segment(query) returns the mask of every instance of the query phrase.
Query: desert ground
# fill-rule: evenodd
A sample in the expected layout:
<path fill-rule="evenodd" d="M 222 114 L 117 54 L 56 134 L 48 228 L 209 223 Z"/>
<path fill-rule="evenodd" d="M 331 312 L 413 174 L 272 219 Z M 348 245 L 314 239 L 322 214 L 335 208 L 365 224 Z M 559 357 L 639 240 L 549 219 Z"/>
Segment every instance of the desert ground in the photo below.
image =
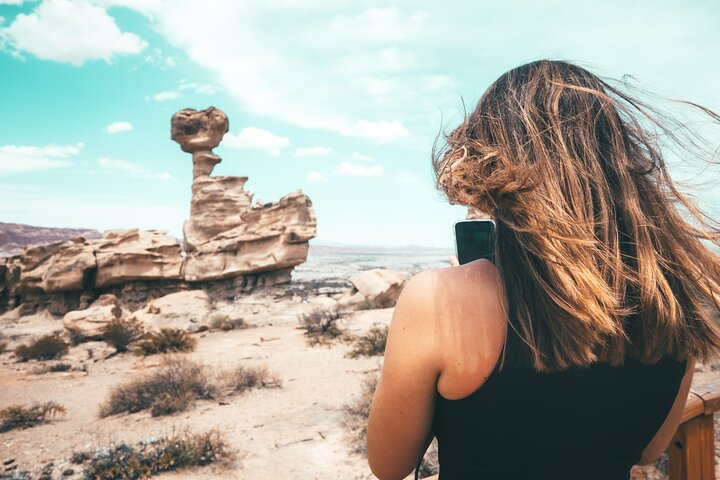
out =
<path fill-rule="evenodd" d="M 96 451 L 124 442 L 135 444 L 184 430 L 198 432 L 217 429 L 223 434 L 237 458 L 228 465 L 211 465 L 162 474 L 165 478 L 182 479 L 224 478 L 233 479 L 287 478 L 297 479 L 374 479 L 363 456 L 355 452 L 357 442 L 348 431 L 346 407 L 359 399 L 366 375 L 378 374 L 382 356 L 348 358 L 350 344 L 340 341 L 310 347 L 298 319 L 300 315 L 332 305 L 331 297 L 320 295 L 308 298 L 261 292 L 227 303 L 216 303 L 213 310 L 229 317 L 242 317 L 250 327 L 226 331 L 201 331 L 191 335 L 198 341 L 194 352 L 170 354 L 206 365 L 212 370 L 228 369 L 242 365 L 264 365 L 280 377 L 281 388 L 259 388 L 218 400 L 197 400 L 187 411 L 153 418 L 148 411 L 99 418 L 99 409 L 115 386 L 161 368 L 167 355 L 140 356 L 130 352 L 118 354 L 102 341 L 87 342 L 71 347 L 69 353 L 59 360 L 18 362 L 12 352 L 13 346 L 47 332 L 62 329 L 62 322 L 46 312 L 23 316 L 12 310 L 0 317 L 0 327 L 10 346 L 0 357 L 0 409 L 16 404 L 53 401 L 65 406 L 66 413 L 37 426 L 0 433 L 0 458 L 5 475 L 24 470 L 29 472 L 29 478 L 82 478 L 83 466 L 71 463 L 72 454 L 79 451 Z M 365 333 L 374 325 L 389 324 L 393 308 L 350 311 L 337 320 L 341 327 L 356 335 Z M 633 479 L 667 479 L 660 465 L 634 469 Z M 694 383 L 701 384 L 718 378 L 716 366 L 698 366 Z M 42 373 L 42 367 L 61 362 L 71 365 L 68 371 Z"/>

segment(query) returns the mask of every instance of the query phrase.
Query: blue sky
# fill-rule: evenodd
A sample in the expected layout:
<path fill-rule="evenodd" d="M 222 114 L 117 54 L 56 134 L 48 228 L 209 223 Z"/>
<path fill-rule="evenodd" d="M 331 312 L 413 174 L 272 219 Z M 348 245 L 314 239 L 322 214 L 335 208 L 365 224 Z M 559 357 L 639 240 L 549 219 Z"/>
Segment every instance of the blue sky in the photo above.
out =
<path fill-rule="evenodd" d="M 170 140 L 170 116 L 180 108 L 220 107 L 230 117 L 230 132 L 216 151 L 223 159 L 215 175 L 249 175 L 248 189 L 265 202 L 300 188 L 312 198 L 318 218 L 318 242 L 389 246 L 414 245 L 451 247 L 453 222 L 464 217 L 464 208 L 448 205 L 434 189 L 430 165 L 430 149 L 442 122 L 450 129 L 461 119 L 461 96 L 471 108 L 487 86 L 507 69 L 538 58 L 569 59 L 610 77 L 632 74 L 639 85 L 665 96 L 685 98 L 720 111 L 720 3 L 716 1 L 451 1 L 341 2 L 334 0 L 199 1 L 195 0 L 0 0 L 0 86 L 2 93 L 0 124 L 0 221 L 67 227 L 163 229 L 178 237 L 189 211 L 192 159 Z M 697 194 L 709 205 L 718 205 L 719 195 L 711 189 Z"/>

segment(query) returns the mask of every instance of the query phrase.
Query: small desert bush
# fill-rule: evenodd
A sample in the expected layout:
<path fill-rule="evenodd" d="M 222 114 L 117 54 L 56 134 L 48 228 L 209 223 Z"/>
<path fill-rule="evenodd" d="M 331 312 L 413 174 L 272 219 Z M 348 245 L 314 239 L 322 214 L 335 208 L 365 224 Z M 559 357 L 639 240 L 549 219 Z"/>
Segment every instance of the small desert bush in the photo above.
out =
<path fill-rule="evenodd" d="M 248 327 L 248 325 L 243 318 L 239 318 L 231 319 L 228 315 L 218 312 L 214 312 L 209 317 L 209 328 L 212 330 L 216 330 L 229 331 L 237 329 L 243 329 Z"/>
<path fill-rule="evenodd" d="M 333 309 L 316 309 L 308 313 L 299 315 L 299 319 L 301 326 L 305 331 L 306 338 L 308 345 L 327 345 L 336 339 L 345 337 L 346 333 L 337 323 L 341 316 L 340 311 Z"/>
<path fill-rule="evenodd" d="M 195 399 L 209 399 L 216 398 L 219 393 L 218 387 L 212 381 L 205 367 L 195 363 L 183 360 L 171 359 L 160 370 L 143 377 L 118 386 L 112 390 L 108 399 L 100 408 L 100 416 L 105 417 L 126 412 L 133 413 L 149 409 L 152 416 L 166 415 L 187 409 Z"/>
<path fill-rule="evenodd" d="M 8 344 L 6 340 L 5 339 L 5 334 L 2 332 L 0 332 L 0 354 L 4 353 L 7 349 Z"/>
<path fill-rule="evenodd" d="M 235 392 L 241 392 L 256 388 L 270 388 L 281 387 L 282 383 L 278 375 L 269 371 L 266 366 L 240 366 L 233 370 L 226 372 L 222 375 L 222 380 L 226 387 Z"/>
<path fill-rule="evenodd" d="M 186 410 L 197 400 L 216 399 L 227 394 L 239 393 L 254 388 L 272 388 L 281 386 L 281 379 L 264 366 L 241 366 L 234 370 L 216 372 L 212 372 L 205 366 L 185 360 L 171 359 L 159 370 L 151 374 L 118 386 L 112 390 L 108 399 L 100 408 L 100 416 L 104 417 L 122 413 L 133 413 L 149 409 L 152 417 L 166 415 Z"/>
<path fill-rule="evenodd" d="M 352 350 L 346 355 L 351 358 L 356 358 L 360 356 L 366 356 L 383 355 L 386 347 L 388 332 L 389 329 L 387 325 L 381 326 L 375 324 L 365 335 L 354 337 Z"/>
<path fill-rule="evenodd" d="M 165 472 L 191 467 L 208 465 L 214 463 L 227 465 L 235 458 L 235 454 L 228 445 L 222 434 L 216 430 L 198 434 L 185 433 L 161 439 L 154 442 L 146 442 L 133 446 L 123 443 L 114 445 L 108 449 L 95 453 L 72 454 L 77 463 L 87 463 L 84 468 L 84 477 L 88 479 L 108 480 L 113 479 L 142 479 Z"/>
<path fill-rule="evenodd" d="M 102 338 L 107 344 L 111 346 L 119 353 L 126 352 L 130 344 L 134 343 L 143 336 L 143 326 L 140 321 L 133 317 L 128 319 L 124 318 L 115 318 L 104 327 Z"/>
<path fill-rule="evenodd" d="M 184 330 L 172 328 L 163 328 L 158 332 L 151 332 L 145 335 L 142 340 L 138 343 L 138 353 L 146 356 L 160 353 L 181 352 L 191 352 L 196 348 L 197 341 L 193 338 Z"/>
<path fill-rule="evenodd" d="M 351 445 L 353 452 L 366 456 L 367 452 L 366 433 L 367 435 L 367 425 L 372 399 L 378 383 L 379 375 L 375 373 L 369 374 L 365 377 L 361 393 L 354 403 L 345 406 L 345 422 L 348 429 Z"/>
<path fill-rule="evenodd" d="M 37 368 L 32 372 L 35 374 L 43 374 L 53 372 L 65 372 L 71 370 L 72 365 L 67 363 L 57 363 L 50 365 L 43 365 Z"/>
<path fill-rule="evenodd" d="M 52 359 L 65 355 L 68 351 L 68 344 L 57 334 L 48 334 L 37 339 L 27 345 L 23 344 L 15 348 L 15 354 L 21 362 L 25 362 L 31 359 L 45 360 Z"/>
<path fill-rule="evenodd" d="M 49 417 L 54 417 L 60 414 L 64 414 L 66 411 L 65 407 L 55 402 L 50 401 L 40 404 L 34 404 L 29 407 L 18 405 L 10 406 L 0 410 L 0 432 L 3 432 L 19 428 L 26 428 L 45 423 Z"/>

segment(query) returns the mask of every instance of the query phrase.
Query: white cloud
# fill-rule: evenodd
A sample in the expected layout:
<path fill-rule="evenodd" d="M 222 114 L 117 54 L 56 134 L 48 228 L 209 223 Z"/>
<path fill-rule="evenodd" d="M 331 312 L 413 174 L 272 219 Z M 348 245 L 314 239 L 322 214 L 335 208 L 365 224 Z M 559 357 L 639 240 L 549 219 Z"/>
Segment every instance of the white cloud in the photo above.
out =
<path fill-rule="evenodd" d="M 83 143 L 78 143 L 74 145 L 63 146 L 49 145 L 40 147 L 38 146 L 22 146 L 10 145 L 0 146 L 0 176 L 26 172 L 38 171 L 64 167 L 72 165 L 72 161 L 68 158 L 75 156 L 80 152 L 84 145 Z"/>
<path fill-rule="evenodd" d="M 313 156 L 326 157 L 332 155 L 333 149 L 329 147 L 316 146 L 314 147 L 300 147 L 295 150 L 294 156 L 299 157 L 306 157 Z"/>
<path fill-rule="evenodd" d="M 355 16 L 339 15 L 334 18 L 331 24 L 334 40 L 338 37 L 349 40 L 367 42 L 395 42 L 405 40 L 413 36 L 417 31 L 431 16 L 426 12 L 419 11 L 408 14 L 403 13 L 395 7 L 387 8 L 370 8 Z"/>
<path fill-rule="evenodd" d="M 109 62 L 115 54 L 136 54 L 146 48 L 147 43 L 137 35 L 120 30 L 112 17 L 104 9 L 85 0 L 45 0 L 34 11 L 28 14 L 19 13 L 11 25 L 0 32 L 15 50 L 29 53 L 40 59 L 49 60 L 80 66 L 89 60 L 103 60 Z"/>
<path fill-rule="evenodd" d="M 355 151 L 352 155 L 352 159 L 367 162 L 371 162 L 375 161 L 374 157 L 361 154 Z"/>
<path fill-rule="evenodd" d="M 385 75 L 402 75 L 416 84 L 429 76 L 427 67 L 419 63 L 417 55 L 407 47 L 408 42 L 424 32 L 427 13 L 391 9 L 371 9 L 357 17 L 335 18 L 317 14 L 329 5 L 306 2 L 218 2 L 208 9 L 203 3 L 189 0 L 177 0 L 163 4 L 149 13 L 155 29 L 171 44 L 185 50 L 190 60 L 212 72 L 221 88 L 240 102 L 243 109 L 250 114 L 260 115 L 305 128 L 324 130 L 374 141 L 392 141 L 408 135 L 408 129 L 397 111 L 416 112 L 419 88 L 401 88 L 404 79 L 386 80 Z M 303 21 L 288 22 L 282 34 L 262 27 L 263 19 L 270 19 L 289 10 L 302 16 Z M 382 30 L 384 37 L 374 42 L 370 48 L 363 42 L 356 41 L 358 35 L 367 36 Z M 368 89 L 394 92 L 376 99 L 368 96 Z M 342 25 L 352 23 L 352 35 L 342 37 Z M 400 45 L 388 44 L 399 30 L 403 39 Z M 436 103 L 430 98 L 421 98 L 422 102 L 432 107 Z M 390 132 L 374 126 L 391 126 Z M 242 31 L 242 41 L 238 41 L 238 31 Z"/>
<path fill-rule="evenodd" d="M 112 134 L 129 131 L 132 131 L 134 127 L 130 122 L 118 121 L 119 122 L 114 122 L 106 126 L 104 130 L 107 134 Z"/>
<path fill-rule="evenodd" d="M 382 142 L 388 142 L 408 136 L 410 134 L 400 121 L 387 121 L 373 122 L 359 121 L 356 125 L 355 132 L 355 136 L 375 140 Z"/>
<path fill-rule="evenodd" d="M 353 164 L 349 162 L 342 162 L 336 169 L 334 173 L 338 175 L 367 176 L 374 176 L 381 175 L 385 172 L 383 166 L 378 164 L 370 165 Z"/>
<path fill-rule="evenodd" d="M 256 150 L 263 150 L 273 156 L 279 155 L 282 148 L 288 147 L 291 144 L 288 138 L 275 135 L 269 131 L 264 129 L 253 127 L 245 127 L 236 135 L 229 133 L 226 134 L 223 141 L 223 145 L 232 148 Z"/>
<path fill-rule="evenodd" d="M 97 160 L 98 165 L 105 169 L 123 172 L 130 175 L 148 179 L 165 180 L 169 180 L 173 178 L 171 174 L 167 172 L 155 172 L 150 169 L 140 165 L 122 160 L 111 159 L 106 157 L 102 157 Z"/>
<path fill-rule="evenodd" d="M 201 84 L 194 82 L 190 82 L 188 83 L 182 83 L 178 88 L 179 91 L 191 90 L 199 94 L 211 95 L 217 92 L 217 87 L 213 85 L 207 84 Z"/>
<path fill-rule="evenodd" d="M 151 96 L 152 100 L 157 101 L 162 101 L 175 99 L 180 97 L 182 93 L 175 91 L 162 91 L 164 92 L 159 92 Z"/>
<path fill-rule="evenodd" d="M 306 178 L 308 181 L 317 182 L 323 181 L 327 181 L 327 177 L 324 173 L 315 171 L 311 171 L 307 173 Z"/>

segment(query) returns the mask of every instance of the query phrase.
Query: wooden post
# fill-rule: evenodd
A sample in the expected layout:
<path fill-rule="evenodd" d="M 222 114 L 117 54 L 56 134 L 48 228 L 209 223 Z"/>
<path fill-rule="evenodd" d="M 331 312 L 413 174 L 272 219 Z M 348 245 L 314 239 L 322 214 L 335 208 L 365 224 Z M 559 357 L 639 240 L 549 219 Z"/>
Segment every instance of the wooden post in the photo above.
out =
<path fill-rule="evenodd" d="M 712 413 L 698 416 L 681 424 L 672 440 L 669 449 L 669 480 L 715 480 L 714 420 Z"/>

